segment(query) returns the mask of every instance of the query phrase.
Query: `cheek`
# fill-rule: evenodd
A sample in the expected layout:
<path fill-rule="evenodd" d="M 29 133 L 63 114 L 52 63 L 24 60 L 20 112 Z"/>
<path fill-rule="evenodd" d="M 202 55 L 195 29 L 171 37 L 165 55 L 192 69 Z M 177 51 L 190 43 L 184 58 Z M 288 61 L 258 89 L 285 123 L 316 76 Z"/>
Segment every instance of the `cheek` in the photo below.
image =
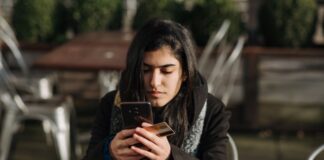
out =
<path fill-rule="evenodd" d="M 180 78 L 178 77 L 180 76 L 175 76 L 173 77 L 167 82 L 169 82 L 167 86 L 175 92 L 179 92 L 177 91 L 179 90 L 182 83 L 182 79 Z"/>
<path fill-rule="evenodd" d="M 146 89 L 149 85 L 149 76 L 148 76 L 144 74 L 143 78 L 144 82 L 144 85 Z"/>

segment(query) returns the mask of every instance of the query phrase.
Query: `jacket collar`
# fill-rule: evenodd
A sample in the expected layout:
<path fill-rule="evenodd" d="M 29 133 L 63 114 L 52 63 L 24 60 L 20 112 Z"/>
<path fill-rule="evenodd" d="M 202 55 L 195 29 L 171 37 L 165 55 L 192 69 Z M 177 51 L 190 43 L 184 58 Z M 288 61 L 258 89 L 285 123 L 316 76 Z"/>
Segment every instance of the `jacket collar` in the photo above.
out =
<path fill-rule="evenodd" d="M 197 75 L 198 75 L 195 79 L 195 86 L 193 90 L 193 94 L 194 114 L 193 121 L 194 123 L 197 119 L 203 107 L 205 102 L 207 99 L 208 93 L 208 89 L 206 80 L 198 73 Z"/>

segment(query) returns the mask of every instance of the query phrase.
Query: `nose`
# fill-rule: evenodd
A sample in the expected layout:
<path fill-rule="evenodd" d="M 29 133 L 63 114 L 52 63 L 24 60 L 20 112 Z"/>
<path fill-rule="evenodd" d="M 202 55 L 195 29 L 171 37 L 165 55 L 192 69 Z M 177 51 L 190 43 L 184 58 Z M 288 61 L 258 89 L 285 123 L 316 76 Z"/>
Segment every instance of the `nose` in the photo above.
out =
<path fill-rule="evenodd" d="M 150 78 L 150 84 L 152 88 L 155 88 L 159 86 L 160 84 L 161 86 L 161 76 L 159 72 L 157 71 L 153 71 L 151 77 L 150 76 L 151 80 Z"/>

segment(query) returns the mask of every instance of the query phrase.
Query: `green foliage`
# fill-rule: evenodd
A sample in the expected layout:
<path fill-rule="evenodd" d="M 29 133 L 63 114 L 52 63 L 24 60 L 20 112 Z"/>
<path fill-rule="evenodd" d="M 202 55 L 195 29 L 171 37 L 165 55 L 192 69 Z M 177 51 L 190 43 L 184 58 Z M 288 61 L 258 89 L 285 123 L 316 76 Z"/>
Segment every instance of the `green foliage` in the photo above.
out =
<path fill-rule="evenodd" d="M 239 14 L 237 10 L 233 1 L 229 0 L 194 0 L 194 6 L 192 10 L 185 9 L 185 1 L 165 0 L 140 0 L 139 5 L 136 16 L 134 21 L 133 28 L 137 29 L 143 25 L 148 20 L 152 18 L 158 18 L 171 19 L 176 21 L 188 27 L 192 32 L 194 38 L 198 45 L 205 45 L 211 33 L 219 28 L 224 20 L 227 19 L 231 20 L 230 37 L 234 37 L 238 35 L 241 29 L 241 23 Z"/>
<path fill-rule="evenodd" d="M 66 0 L 57 0 L 58 3 L 57 4 L 54 14 L 54 33 L 49 37 L 51 42 L 58 43 L 62 43 L 66 41 L 67 41 L 68 37 L 67 36 L 67 31 L 70 27 L 71 29 L 71 22 L 72 18 L 70 8 L 68 8 L 63 2 Z"/>
<path fill-rule="evenodd" d="M 134 18 L 133 28 L 136 29 L 137 29 L 144 25 L 147 20 L 154 18 L 173 19 L 175 19 L 175 8 L 177 4 L 178 3 L 174 1 L 176 0 L 138 0 L 138 5 L 137 12 Z"/>
<path fill-rule="evenodd" d="M 116 11 L 118 4 L 120 0 L 75 0 L 73 6 L 73 10 L 74 28 L 77 33 L 82 32 L 94 31 L 103 30 L 107 29 L 108 27 L 109 22 L 113 19 L 113 15 Z"/>
<path fill-rule="evenodd" d="M 263 5 L 260 10 L 259 15 L 259 25 L 265 41 L 267 45 L 274 46 L 299 47 L 309 43 L 310 37 L 314 29 L 314 24 L 316 9 L 316 2 L 313 0 L 267 0 Z"/>
<path fill-rule="evenodd" d="M 13 8 L 12 23 L 18 39 L 24 41 L 28 42 L 32 42 L 32 43 L 41 41 L 42 42 L 48 41 L 49 37 L 54 33 L 54 22 L 53 18 L 55 18 L 54 14 L 57 4 L 55 0 L 17 0 Z"/>
<path fill-rule="evenodd" d="M 113 13 L 112 14 L 111 20 L 108 23 L 108 29 L 111 30 L 120 30 L 122 26 L 123 12 L 123 1 L 121 0 L 117 0 L 116 5 L 116 7 Z"/>
<path fill-rule="evenodd" d="M 242 29 L 241 20 L 239 13 L 235 5 L 235 2 L 230 0 L 200 0 L 194 7 L 191 13 L 191 22 L 189 25 L 193 33 L 193 37 L 194 37 L 198 45 L 202 46 L 206 44 L 210 35 L 211 35 L 213 31 L 217 30 L 225 19 L 229 19 L 231 22 L 229 33 L 229 38 L 233 38 L 238 36 Z"/>

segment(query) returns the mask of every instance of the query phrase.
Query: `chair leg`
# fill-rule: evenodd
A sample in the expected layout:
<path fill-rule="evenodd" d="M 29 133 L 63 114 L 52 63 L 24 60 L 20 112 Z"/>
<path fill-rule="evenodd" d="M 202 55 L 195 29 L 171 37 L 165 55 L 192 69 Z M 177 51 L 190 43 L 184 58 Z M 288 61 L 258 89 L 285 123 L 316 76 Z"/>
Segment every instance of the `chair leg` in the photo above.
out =
<path fill-rule="evenodd" d="M 50 121 L 48 120 L 43 120 L 42 122 L 43 130 L 45 134 L 47 145 L 52 145 L 53 143 L 53 142 L 51 134 L 51 125 L 52 125 Z"/>
<path fill-rule="evenodd" d="M 70 141 L 70 132 L 69 115 L 68 111 L 66 108 L 60 107 L 55 112 L 54 117 L 54 121 L 56 128 L 52 131 L 54 131 L 53 134 L 55 145 L 59 155 L 59 159 L 62 160 L 68 160 L 71 158 Z"/>
<path fill-rule="evenodd" d="M 68 160 L 70 159 L 69 138 L 67 138 L 66 133 L 60 131 L 54 134 L 54 139 L 56 144 L 56 148 L 58 152 L 59 156 L 59 159 L 62 160 Z"/>
<path fill-rule="evenodd" d="M 2 129 L 1 140 L 1 151 L 0 156 L 1 156 L 0 160 L 7 160 L 9 155 L 9 152 L 11 147 L 12 137 L 15 131 L 16 120 L 16 116 L 17 112 L 13 111 L 8 111 L 5 115 Z"/>

